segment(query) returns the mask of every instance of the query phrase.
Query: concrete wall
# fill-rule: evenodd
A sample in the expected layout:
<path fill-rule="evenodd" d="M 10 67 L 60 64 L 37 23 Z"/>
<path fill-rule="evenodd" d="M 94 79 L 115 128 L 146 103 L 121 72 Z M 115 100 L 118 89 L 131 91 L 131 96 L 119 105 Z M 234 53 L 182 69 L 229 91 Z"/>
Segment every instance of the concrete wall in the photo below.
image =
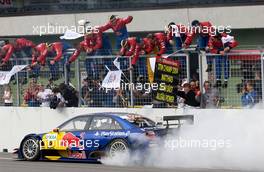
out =
<path fill-rule="evenodd" d="M 138 109 L 99 108 L 66 108 L 59 110 L 52 110 L 48 108 L 34 108 L 12 107 L 0 107 L 0 152 L 5 148 L 11 151 L 18 146 L 21 140 L 26 134 L 47 132 L 52 130 L 65 121 L 70 118 L 77 115 L 98 112 L 131 112 L 141 114 L 146 116 L 156 121 L 161 121 L 163 115 L 170 115 L 193 114 L 195 115 L 195 125 L 198 125 L 206 121 L 210 121 L 210 125 L 207 128 L 208 131 L 213 130 L 212 126 L 218 126 L 219 132 L 223 131 L 223 135 L 227 134 L 228 130 L 221 130 L 221 127 L 225 128 L 225 124 L 229 123 L 233 127 L 241 128 L 245 128 L 245 125 L 252 125 L 261 128 L 262 124 L 264 124 L 264 110 L 247 110 L 243 109 L 239 110 L 218 110 L 214 109 L 210 110 L 202 109 L 204 110 L 196 109 L 177 109 L 179 110 L 171 109 L 156 109 L 144 108 Z M 240 118 L 243 117 L 243 120 Z"/>
<path fill-rule="evenodd" d="M 116 14 L 124 17 L 128 15 L 132 15 L 134 17 L 134 21 L 129 25 L 129 29 L 131 32 L 146 31 L 152 31 L 163 30 L 164 26 L 173 21 L 177 23 L 181 23 L 185 24 L 189 23 L 194 19 L 198 19 L 202 21 L 212 21 L 214 25 L 231 25 L 234 29 L 257 28 L 264 28 L 264 23 L 259 21 L 264 21 L 264 15 L 260 15 L 264 13 L 264 5 L 260 5 L 258 6 L 245 6 L 223 7 L 193 8 L 173 9 L 151 10 L 137 11 L 115 12 L 108 12 L 88 13 L 76 14 L 54 15 L 25 16 L 13 17 L 4 17 L 0 18 L 0 26 L 1 24 L 0 36 L 29 35 L 38 35 L 35 33 L 33 33 L 33 26 L 47 26 L 49 22 L 51 25 L 70 26 L 75 26 L 78 20 L 83 19 L 88 19 L 92 25 L 100 25 L 105 24 L 111 14 Z"/>

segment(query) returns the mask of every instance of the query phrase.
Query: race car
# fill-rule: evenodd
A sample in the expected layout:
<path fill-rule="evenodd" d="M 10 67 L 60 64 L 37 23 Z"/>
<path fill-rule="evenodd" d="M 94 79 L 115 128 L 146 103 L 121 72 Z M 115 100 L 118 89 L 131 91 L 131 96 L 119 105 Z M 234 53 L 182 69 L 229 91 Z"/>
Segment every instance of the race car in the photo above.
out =
<path fill-rule="evenodd" d="M 121 153 L 131 152 L 139 150 L 143 153 L 155 140 L 156 136 L 161 135 L 159 136 L 165 135 L 168 130 L 168 127 L 158 127 L 154 121 L 140 115 L 124 113 L 111 113 L 99 113 L 77 116 L 65 122 L 51 132 L 40 134 L 30 134 L 25 136 L 21 142 L 19 147 L 14 153 L 17 157 L 19 159 L 31 161 L 38 160 L 48 160 L 71 161 L 91 161 L 95 162 L 100 160 L 103 156 L 108 156 L 113 157 Z M 178 116 L 177 119 L 181 119 Z"/>

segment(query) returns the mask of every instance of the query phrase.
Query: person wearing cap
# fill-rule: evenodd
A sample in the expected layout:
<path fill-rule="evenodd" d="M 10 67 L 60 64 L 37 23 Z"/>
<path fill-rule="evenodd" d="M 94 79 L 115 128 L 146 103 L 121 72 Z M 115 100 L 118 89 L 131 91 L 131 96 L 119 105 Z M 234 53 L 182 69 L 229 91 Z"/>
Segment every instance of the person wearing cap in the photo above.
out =
<path fill-rule="evenodd" d="M 223 32 L 224 33 L 220 33 L 218 31 L 215 35 L 211 36 L 208 43 L 208 47 L 205 49 L 209 50 L 210 53 L 215 54 L 219 54 L 219 56 L 215 56 L 215 60 L 216 76 L 216 82 L 214 86 L 217 87 L 221 87 L 225 88 L 228 86 L 229 70 L 229 63 L 228 58 L 225 54 L 231 50 L 231 49 L 236 47 L 238 45 L 237 41 L 234 40 L 234 37 L 230 36 Z M 224 65 L 224 82 L 222 86 L 221 77 L 222 69 L 222 65 Z M 232 39 L 227 40 L 227 38 L 229 38 L 232 37 Z M 210 71 L 213 69 L 209 69 Z"/>
<path fill-rule="evenodd" d="M 210 36 L 214 35 L 215 33 L 215 29 L 209 21 L 207 21 L 201 22 L 197 20 L 193 20 L 191 24 L 192 26 L 191 30 L 188 31 L 187 37 L 182 46 L 185 48 L 189 47 L 195 37 L 198 36 L 197 43 L 197 48 L 200 50 L 205 50 L 205 49 L 208 45 L 209 40 Z M 212 67 L 212 59 L 208 57 L 207 56 L 207 61 L 208 69 L 205 71 L 209 72 Z"/>
<path fill-rule="evenodd" d="M 108 23 L 100 27 L 100 30 L 103 32 L 109 29 L 112 29 L 114 32 L 116 36 L 116 48 L 119 49 L 121 48 L 121 41 L 128 38 L 129 36 L 126 25 L 130 23 L 133 19 L 133 17 L 131 16 L 126 17 L 128 18 L 120 18 L 116 16 L 118 15 L 111 15 Z"/>
<path fill-rule="evenodd" d="M 175 24 L 174 22 L 170 22 L 168 25 L 166 30 L 165 31 L 167 39 L 167 42 L 171 45 L 175 45 L 176 49 L 177 50 L 181 50 L 183 48 L 182 46 L 184 43 L 186 39 L 188 32 L 188 30 L 186 26 L 182 24 Z"/>

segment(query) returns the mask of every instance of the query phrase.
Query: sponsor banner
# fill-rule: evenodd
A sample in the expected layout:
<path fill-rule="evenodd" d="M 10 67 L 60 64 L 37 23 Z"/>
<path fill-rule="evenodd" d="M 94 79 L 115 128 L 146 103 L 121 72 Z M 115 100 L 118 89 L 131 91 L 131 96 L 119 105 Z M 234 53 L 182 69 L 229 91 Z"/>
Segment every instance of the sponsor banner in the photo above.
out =
<path fill-rule="evenodd" d="M 157 90 L 153 90 L 153 98 L 158 101 L 163 102 L 165 102 L 171 104 L 177 104 L 177 87 L 179 80 L 178 76 L 179 74 L 179 65 L 178 61 L 167 58 L 158 58 L 160 59 L 156 59 L 155 68 L 154 79 L 154 83 L 158 83 L 159 87 Z M 160 86 L 162 83 L 163 87 L 161 88 Z"/>

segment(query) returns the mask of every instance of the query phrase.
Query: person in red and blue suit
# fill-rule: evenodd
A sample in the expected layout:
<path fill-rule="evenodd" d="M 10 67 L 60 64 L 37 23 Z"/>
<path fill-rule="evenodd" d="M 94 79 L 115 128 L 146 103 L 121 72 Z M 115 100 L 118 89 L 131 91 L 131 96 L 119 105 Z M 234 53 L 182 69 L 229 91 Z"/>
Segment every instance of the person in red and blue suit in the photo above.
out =
<path fill-rule="evenodd" d="M 114 32 L 116 36 L 116 48 L 118 51 L 121 47 L 121 41 L 129 37 L 129 36 L 126 25 L 132 22 L 133 18 L 132 16 L 128 16 L 127 18 L 120 18 L 115 15 L 111 15 L 111 16 L 108 23 L 105 25 L 100 27 L 102 32 L 104 32 L 109 29 L 112 29 Z"/>

